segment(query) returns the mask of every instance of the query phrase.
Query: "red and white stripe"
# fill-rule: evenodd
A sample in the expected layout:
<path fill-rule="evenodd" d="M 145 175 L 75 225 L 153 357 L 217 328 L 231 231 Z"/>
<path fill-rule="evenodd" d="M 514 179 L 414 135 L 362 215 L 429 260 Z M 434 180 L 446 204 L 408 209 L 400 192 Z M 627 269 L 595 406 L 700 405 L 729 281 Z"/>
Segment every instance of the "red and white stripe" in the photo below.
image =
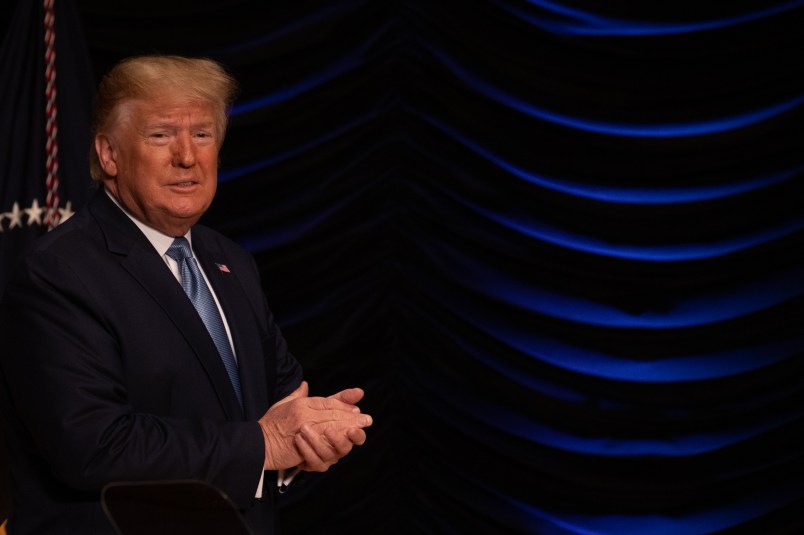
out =
<path fill-rule="evenodd" d="M 56 85 L 55 15 L 54 6 L 55 0 L 44 0 L 45 57 L 46 107 L 46 184 L 45 223 L 50 230 L 57 226 L 60 218 L 58 189 L 59 185 L 58 164 Z"/>

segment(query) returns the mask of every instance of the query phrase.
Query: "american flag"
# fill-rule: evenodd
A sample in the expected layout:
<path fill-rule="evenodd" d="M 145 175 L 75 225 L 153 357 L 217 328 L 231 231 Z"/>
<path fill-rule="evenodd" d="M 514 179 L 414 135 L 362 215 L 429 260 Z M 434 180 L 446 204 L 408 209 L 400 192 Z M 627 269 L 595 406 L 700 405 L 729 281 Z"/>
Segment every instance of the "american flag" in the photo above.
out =
<path fill-rule="evenodd" d="M 16 2 L 16 9 L 5 34 L 0 34 L 0 100 L 4 105 L 0 107 L 0 222 L 0 294 L 16 261 L 25 247 L 48 229 L 48 196 L 52 201 L 50 215 L 58 214 L 60 222 L 69 217 L 91 194 L 90 182 L 86 154 L 90 144 L 89 114 L 94 85 L 90 60 L 73 0 L 60 0 L 56 2 Z M 47 181 L 49 169 L 53 188 L 48 195 Z M 0 503 L 5 499 L 4 493 L 0 492 Z"/>
<path fill-rule="evenodd" d="M 3 4 L 17 4 L 9 24 L 0 28 L 0 86 L 0 161 L 0 295 L 14 264 L 25 247 L 47 230 L 47 155 L 51 155 L 50 174 L 59 178 L 51 191 L 52 207 L 63 221 L 91 195 L 86 153 L 90 145 L 89 110 L 95 84 L 88 52 L 73 0 L 38 2 L 17 0 Z M 9 461 L 3 447 L 0 443 L 0 527 L 10 511 L 10 484 L 7 477 Z M 3 7 L 4 14 L 12 12 Z M 45 116 L 51 119 L 49 127 Z"/>

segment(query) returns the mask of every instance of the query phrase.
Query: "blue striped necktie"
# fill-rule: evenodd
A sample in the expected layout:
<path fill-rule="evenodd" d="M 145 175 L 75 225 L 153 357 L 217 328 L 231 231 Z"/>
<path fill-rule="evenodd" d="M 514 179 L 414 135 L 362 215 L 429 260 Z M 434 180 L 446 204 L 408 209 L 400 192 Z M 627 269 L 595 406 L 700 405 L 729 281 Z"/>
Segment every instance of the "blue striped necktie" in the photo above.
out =
<path fill-rule="evenodd" d="M 166 252 L 167 255 L 178 263 L 182 287 L 192 302 L 213 340 L 223 362 L 241 407 L 243 406 L 241 389 L 237 364 L 220 314 L 211 292 L 203 278 L 188 242 L 184 237 L 177 237 Z"/>

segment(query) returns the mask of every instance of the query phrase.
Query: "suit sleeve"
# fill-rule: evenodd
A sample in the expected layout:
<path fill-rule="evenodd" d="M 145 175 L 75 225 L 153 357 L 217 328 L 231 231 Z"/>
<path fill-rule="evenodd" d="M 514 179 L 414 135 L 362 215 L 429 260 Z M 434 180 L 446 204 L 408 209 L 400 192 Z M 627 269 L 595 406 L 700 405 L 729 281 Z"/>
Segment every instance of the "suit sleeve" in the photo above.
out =
<path fill-rule="evenodd" d="M 175 418 L 135 412 L 128 400 L 125 375 L 115 329 L 93 303 L 87 273 L 77 274 L 54 254 L 40 251 L 27 258 L 17 278 L 7 287 L 0 313 L 0 327 L 6 350 L 0 359 L 13 402 L 14 415 L 24 426 L 34 449 L 60 481 L 72 488 L 96 491 L 109 482 L 166 479 L 204 479 L 227 493 L 239 507 L 247 507 L 253 499 L 264 454 L 262 433 L 257 422 L 229 422 L 200 418 Z"/>

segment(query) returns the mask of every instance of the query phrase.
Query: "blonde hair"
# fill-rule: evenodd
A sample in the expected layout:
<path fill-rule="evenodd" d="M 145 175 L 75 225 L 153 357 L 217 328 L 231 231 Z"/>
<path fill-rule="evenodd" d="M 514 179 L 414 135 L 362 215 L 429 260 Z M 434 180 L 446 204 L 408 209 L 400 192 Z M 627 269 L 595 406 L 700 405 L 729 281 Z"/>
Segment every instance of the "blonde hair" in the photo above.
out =
<path fill-rule="evenodd" d="M 204 58 L 192 58 L 170 55 L 148 55 L 128 58 L 121 61 L 104 76 L 100 83 L 98 92 L 93 102 L 91 127 L 92 139 L 89 157 L 90 174 L 93 180 L 102 181 L 105 175 L 94 147 L 94 138 L 98 133 L 111 127 L 117 120 L 122 105 L 132 99 L 155 100 L 179 100 L 188 102 L 199 101 L 211 104 L 213 108 L 218 146 L 224 141 L 228 115 L 238 89 L 237 83 L 218 62 Z"/>

